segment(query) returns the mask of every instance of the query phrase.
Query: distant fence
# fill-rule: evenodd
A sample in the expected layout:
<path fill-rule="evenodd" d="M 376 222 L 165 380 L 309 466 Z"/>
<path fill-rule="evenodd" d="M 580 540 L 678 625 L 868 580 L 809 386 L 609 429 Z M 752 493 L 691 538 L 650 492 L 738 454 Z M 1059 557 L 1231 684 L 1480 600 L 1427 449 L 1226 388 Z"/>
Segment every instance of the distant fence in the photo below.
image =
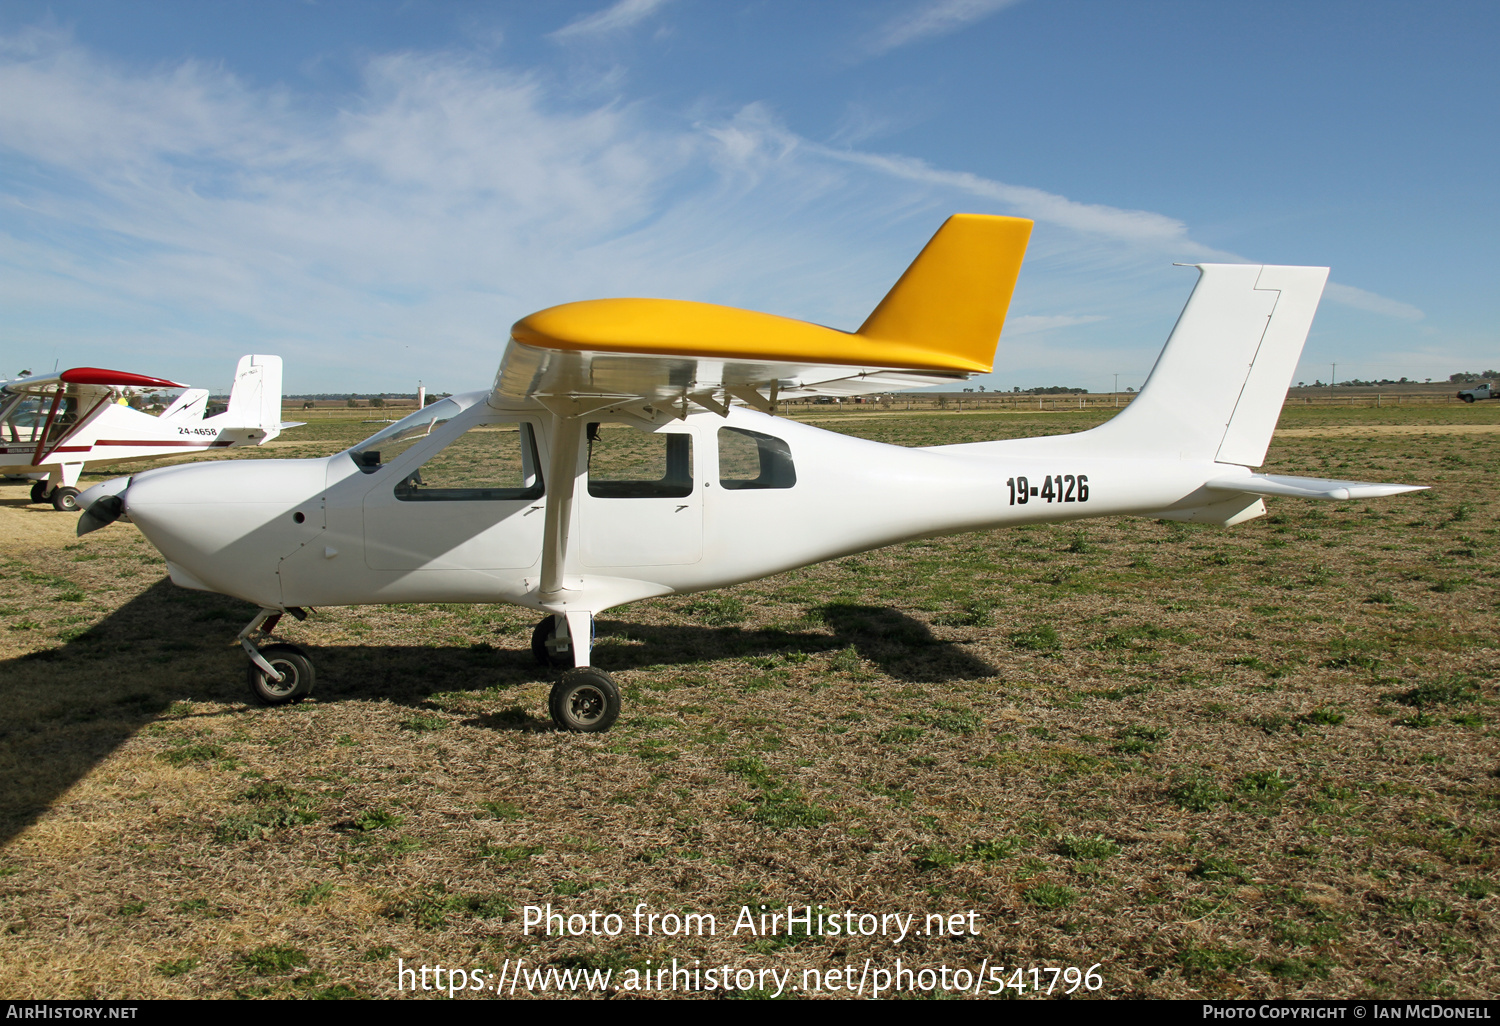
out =
<path fill-rule="evenodd" d="M 819 402 L 815 399 L 800 399 L 783 401 L 780 406 L 802 413 L 830 412 L 841 410 L 852 412 L 917 411 L 945 410 L 950 412 L 1011 411 L 1039 410 L 1060 411 L 1126 407 L 1134 396 L 1126 394 L 1047 395 L 1043 396 L 1007 394 L 943 394 L 901 393 L 890 397 L 863 397 L 863 403 L 849 397 L 840 402 Z"/>
<path fill-rule="evenodd" d="M 841 403 L 820 403 L 815 399 L 798 399 L 781 403 L 783 409 L 800 413 L 830 412 L 834 410 L 857 412 L 947 411 L 952 412 L 1023 412 L 1028 411 L 1067 412 L 1111 410 L 1126 407 L 1139 393 L 1107 393 L 1035 395 L 996 393 L 899 393 L 889 397 L 865 397 L 863 403 L 847 398 Z M 1284 406 L 1334 406 L 1377 407 L 1460 403 L 1453 392 L 1396 393 L 1356 391 L 1351 389 L 1348 393 L 1310 395 L 1289 393 Z"/>
<path fill-rule="evenodd" d="M 1105 393 L 1034 395 L 1010 393 L 900 393 L 890 396 L 870 396 L 845 399 L 841 402 L 819 401 L 813 398 L 785 400 L 777 405 L 783 413 L 813 414 L 821 413 L 933 411 L 962 412 L 1069 412 L 1115 410 L 1127 406 L 1139 393 Z M 1454 392 L 1373 392 L 1351 389 L 1347 393 L 1315 394 L 1288 394 L 1285 406 L 1334 406 L 1377 407 L 1460 403 Z M 289 419 L 346 419 L 352 416 L 399 419 L 415 409 L 415 400 L 387 400 L 383 407 L 371 407 L 366 400 L 352 408 L 343 403 L 324 402 L 311 409 L 304 409 L 302 400 L 288 400 L 283 403 L 283 415 Z"/>

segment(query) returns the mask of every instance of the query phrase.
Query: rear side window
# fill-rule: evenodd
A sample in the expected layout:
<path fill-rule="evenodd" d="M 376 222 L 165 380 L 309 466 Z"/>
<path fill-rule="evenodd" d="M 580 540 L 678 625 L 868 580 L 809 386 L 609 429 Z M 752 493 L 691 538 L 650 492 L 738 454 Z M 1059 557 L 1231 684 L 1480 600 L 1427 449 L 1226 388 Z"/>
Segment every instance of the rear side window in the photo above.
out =
<path fill-rule="evenodd" d="M 592 423 L 586 426 L 589 445 L 588 466 L 588 491 L 591 496 L 610 498 L 678 498 L 690 495 L 693 489 L 692 453 L 691 436 L 684 433 L 648 433 L 626 425 Z"/>
<path fill-rule="evenodd" d="M 787 443 L 781 439 L 762 433 L 724 426 L 718 433 L 720 487 L 731 490 L 792 488 L 796 482 L 794 463 Z"/>
<path fill-rule="evenodd" d="M 402 501 L 477 501 L 532 500 L 541 497 L 544 489 L 532 424 L 523 422 L 479 425 L 464 433 L 429 459 L 395 486 L 395 497 Z"/>

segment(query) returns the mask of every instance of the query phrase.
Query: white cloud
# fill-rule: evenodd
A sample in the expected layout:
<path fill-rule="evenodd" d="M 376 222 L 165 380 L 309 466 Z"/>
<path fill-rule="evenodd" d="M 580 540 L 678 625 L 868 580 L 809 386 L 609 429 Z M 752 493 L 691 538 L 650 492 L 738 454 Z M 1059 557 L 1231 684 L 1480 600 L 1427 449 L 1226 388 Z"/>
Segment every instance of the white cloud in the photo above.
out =
<path fill-rule="evenodd" d="M 957 172 L 938 169 L 917 158 L 819 148 L 822 154 L 831 158 L 860 164 L 898 178 L 942 186 L 1000 203 L 1029 217 L 1080 231 L 1134 241 L 1171 242 L 1183 247 L 1184 252 L 1208 255 L 1214 252 L 1188 239 L 1186 226 L 1180 221 L 1157 213 L 1081 203 L 1031 187 L 1011 185 L 967 172 Z"/>
<path fill-rule="evenodd" d="M 1407 321 L 1419 321 L 1425 317 L 1424 312 L 1413 305 L 1387 298 L 1359 288 L 1329 281 L 1325 287 L 1324 296 L 1334 302 L 1357 309 Z"/>
<path fill-rule="evenodd" d="M 343 112 L 309 114 L 275 92 L 250 92 L 224 71 L 188 62 L 166 71 L 135 73 L 111 67 L 77 47 L 63 45 L 20 61 L 0 62 L 0 93 L 25 101 L 0 105 L 0 148 L 10 169 L 0 172 L 9 233 L 0 239 L 0 302 L 9 312 L 4 347 L 56 333 L 58 320 L 107 325 L 112 339 L 134 347 L 152 322 L 162 337 L 197 334 L 197 343 L 176 349 L 176 360 L 276 344 L 296 351 L 301 368 L 357 363 L 360 374 L 384 377 L 380 363 L 419 338 L 422 360 L 458 364 L 478 344 L 497 356 L 510 316 L 526 312 L 529 296 L 555 294 L 578 253 L 649 215 L 695 144 L 691 137 L 658 135 L 627 106 L 557 111 L 532 79 L 447 57 L 391 56 L 369 62 L 364 90 Z M 80 330 L 78 342 L 117 352 L 111 338 Z"/>
<path fill-rule="evenodd" d="M 825 146 L 800 138 L 780 124 L 764 105 L 752 104 L 742 109 L 728 124 L 709 128 L 709 133 L 721 142 L 729 159 L 745 168 L 768 159 L 776 159 L 795 150 L 828 160 L 860 166 L 888 177 L 957 192 L 998 203 L 1021 216 L 1082 232 L 1138 243 L 1170 243 L 1177 252 L 1206 259 L 1240 259 L 1191 241 L 1184 222 L 1158 213 L 1081 203 L 1033 187 L 1013 185 L 966 172 L 946 171 L 914 157 L 881 154 Z"/>
<path fill-rule="evenodd" d="M 872 56 L 878 56 L 903 46 L 925 39 L 948 34 L 1016 4 L 1020 0 L 925 0 L 884 23 L 866 38 L 863 49 Z"/>
<path fill-rule="evenodd" d="M 1106 319 L 1103 315 L 1024 315 L 1008 318 L 1003 333 L 1009 337 L 1041 332 L 1063 327 L 1068 327 L 1099 322 Z"/>
<path fill-rule="evenodd" d="M 550 34 L 550 38 L 563 41 L 580 38 L 601 36 L 631 28 L 647 18 L 671 0 L 618 0 L 615 4 L 601 11 L 579 18 Z"/>
<path fill-rule="evenodd" d="M 614 96 L 591 105 L 549 87 L 547 78 L 460 55 L 401 53 L 368 59 L 360 85 L 336 109 L 285 89 L 255 89 L 222 68 L 195 62 L 141 70 L 115 65 L 61 37 L 0 40 L 0 134 L 0 309 L 0 366 L 30 362 L 119 365 L 189 381 L 218 382 L 243 352 L 281 353 L 293 391 L 376 390 L 423 378 L 433 388 L 480 388 L 498 360 L 511 320 L 552 303 L 608 295 L 674 296 L 762 309 L 846 328 L 857 326 L 945 216 L 963 209 L 1034 217 L 1038 224 L 1005 336 L 1030 343 L 1002 347 L 1000 367 L 1023 367 L 1038 380 L 1082 379 L 1100 366 L 1083 343 L 1125 354 L 1110 370 L 1146 372 L 1192 283 L 1170 260 L 1217 258 L 1174 217 L 1095 204 L 931 165 L 915 158 L 825 146 L 796 135 L 759 104 L 696 125 Z M 1394 302 L 1351 289 L 1365 305 Z"/>
<path fill-rule="evenodd" d="M 871 139 L 891 133 L 901 126 L 896 119 L 874 111 L 864 104 L 850 103 L 829 137 L 835 145 L 843 147 L 855 147 Z"/>

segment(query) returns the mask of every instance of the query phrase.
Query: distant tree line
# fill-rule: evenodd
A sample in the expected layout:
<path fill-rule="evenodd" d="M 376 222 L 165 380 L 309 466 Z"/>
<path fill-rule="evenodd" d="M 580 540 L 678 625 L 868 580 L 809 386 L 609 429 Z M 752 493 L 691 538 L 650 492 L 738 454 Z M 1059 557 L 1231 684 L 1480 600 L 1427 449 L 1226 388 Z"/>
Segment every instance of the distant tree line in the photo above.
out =
<path fill-rule="evenodd" d="M 301 401 L 303 409 L 313 409 L 319 403 L 333 403 L 342 402 L 348 408 L 358 408 L 365 405 L 374 408 L 383 408 L 389 401 L 414 402 L 416 395 L 409 393 L 351 394 L 346 393 L 319 393 L 309 394 L 284 395 L 284 401 Z M 429 404 L 452 395 L 446 392 L 434 392 L 427 395 L 426 399 Z"/>
<path fill-rule="evenodd" d="M 1372 379 L 1368 380 L 1358 379 L 1348 379 L 1344 381 L 1334 383 L 1340 387 L 1350 386 L 1357 387 L 1366 387 L 1409 384 L 1417 384 L 1417 381 L 1403 377 L 1399 379 Z M 1324 386 L 1320 379 L 1314 382 L 1314 387 Z M 1428 379 L 1429 384 L 1431 379 Z"/>
<path fill-rule="evenodd" d="M 345 401 L 351 399 L 362 401 L 368 401 L 378 398 L 384 400 L 415 400 L 415 393 L 344 393 L 324 393 L 288 394 L 283 397 L 287 399 L 321 401 Z M 428 392 L 429 401 L 435 396 L 446 396 L 452 393 L 442 393 Z"/>

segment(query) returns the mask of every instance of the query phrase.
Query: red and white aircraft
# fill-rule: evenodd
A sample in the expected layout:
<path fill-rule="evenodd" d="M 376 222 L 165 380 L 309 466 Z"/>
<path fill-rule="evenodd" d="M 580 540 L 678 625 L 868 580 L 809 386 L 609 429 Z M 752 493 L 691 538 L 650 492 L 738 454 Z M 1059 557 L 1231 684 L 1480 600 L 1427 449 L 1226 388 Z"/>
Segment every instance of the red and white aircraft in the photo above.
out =
<path fill-rule="evenodd" d="M 0 476 L 33 478 L 32 502 L 49 502 L 60 511 L 77 511 L 78 479 L 86 465 L 171 456 L 208 449 L 263 444 L 295 424 L 280 422 L 282 362 L 278 356 L 246 355 L 239 362 L 226 411 L 206 417 L 209 392 L 164 379 L 99 368 L 74 368 L 52 376 L 23 378 L 0 385 Z M 127 405 L 126 390 L 187 389 L 158 416 L 139 411 Z"/>

